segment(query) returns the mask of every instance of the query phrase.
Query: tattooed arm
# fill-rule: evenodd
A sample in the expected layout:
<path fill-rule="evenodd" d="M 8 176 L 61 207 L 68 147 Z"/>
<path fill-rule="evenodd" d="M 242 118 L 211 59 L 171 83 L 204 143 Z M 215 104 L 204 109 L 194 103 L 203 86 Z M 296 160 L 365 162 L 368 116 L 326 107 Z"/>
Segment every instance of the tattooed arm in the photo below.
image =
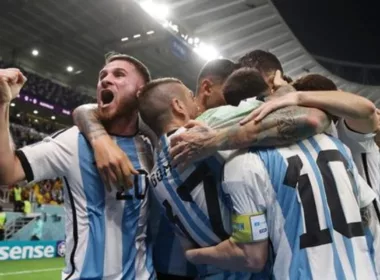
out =
<path fill-rule="evenodd" d="M 107 133 L 104 127 L 98 117 L 97 112 L 97 104 L 87 104 L 79 107 L 74 110 L 73 114 L 73 118 L 75 125 L 77 125 L 79 129 L 91 143 L 98 138 L 102 136 L 107 135 Z"/>
<path fill-rule="evenodd" d="M 211 140 L 213 144 L 219 150 L 225 150 L 243 148 L 254 146 L 279 146 L 291 144 L 297 141 L 322 132 L 330 125 L 330 120 L 325 113 L 317 109 L 293 106 L 275 111 L 260 122 L 249 122 L 242 126 L 237 125 L 218 131 L 214 138 Z"/>
<path fill-rule="evenodd" d="M 73 115 L 74 122 L 89 141 L 94 150 L 95 161 L 101 177 L 108 190 L 110 190 L 112 185 L 119 187 L 123 186 L 128 188 L 133 186 L 131 174 L 136 174 L 138 173 L 133 166 L 128 157 L 110 137 L 97 115 L 97 104 L 87 104 L 79 107 L 74 110 Z"/>
<path fill-rule="evenodd" d="M 317 109 L 304 107 L 290 106 L 273 112 L 267 116 L 260 122 L 250 121 L 243 125 L 236 124 L 226 128 L 218 130 L 211 129 L 205 126 L 201 127 L 197 126 L 190 129 L 188 131 L 175 136 L 171 140 L 172 148 L 170 152 L 174 160 L 173 164 L 184 162 L 186 163 L 205 158 L 219 150 L 227 150 L 245 148 L 255 146 L 259 146 L 263 147 L 287 145 L 322 132 L 330 125 L 330 119 L 325 113 Z"/>

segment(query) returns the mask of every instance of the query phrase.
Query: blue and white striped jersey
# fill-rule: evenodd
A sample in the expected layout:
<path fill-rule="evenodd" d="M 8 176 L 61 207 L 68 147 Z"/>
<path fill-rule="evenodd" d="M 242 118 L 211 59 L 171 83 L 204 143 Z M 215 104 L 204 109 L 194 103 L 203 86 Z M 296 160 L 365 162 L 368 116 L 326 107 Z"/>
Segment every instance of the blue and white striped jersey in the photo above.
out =
<path fill-rule="evenodd" d="M 175 232 L 176 229 L 173 224 L 169 222 L 162 208 L 153 194 L 150 200 L 150 215 L 149 220 L 151 239 L 153 242 L 153 260 L 155 271 L 166 275 L 179 276 L 183 276 L 191 278 L 195 278 L 198 274 L 196 267 L 187 260 L 179 237 Z"/>
<path fill-rule="evenodd" d="M 377 195 L 377 199 L 373 201 L 372 205 L 368 206 L 368 210 L 370 211 L 372 217 L 368 226 L 365 230 L 367 240 L 374 260 L 378 278 L 380 279 L 380 258 L 376 259 L 375 256 L 379 254 L 380 248 L 380 203 L 379 199 L 380 189 L 380 156 L 379 149 L 375 142 L 375 133 L 364 134 L 351 130 L 347 125 L 345 119 L 339 119 L 336 123 L 331 125 L 332 135 L 340 139 L 350 150 L 359 173 L 362 177 L 375 192 Z"/>
<path fill-rule="evenodd" d="M 265 213 L 270 239 L 274 247 L 275 257 L 273 272 L 275 279 L 376 279 L 375 268 L 366 239 L 360 212 L 360 208 L 370 205 L 375 197 L 374 193 L 359 175 L 348 149 L 337 139 L 324 135 L 318 135 L 287 147 L 244 151 L 226 163 L 225 168 L 223 188 L 225 193 L 231 196 L 234 211 L 239 214 Z"/>
<path fill-rule="evenodd" d="M 375 133 L 364 134 L 353 131 L 347 125 L 345 119 L 340 119 L 336 125 L 338 137 L 351 151 L 353 159 L 358 169 L 359 174 L 364 178 L 370 187 L 374 190 L 377 195 L 377 200 L 374 200 L 373 204 L 369 207 L 372 214 L 368 229 L 366 229 L 366 235 L 374 257 L 380 254 L 380 203 L 379 199 L 380 195 L 380 156 L 379 149 L 375 141 Z M 378 278 L 380 279 L 380 258 L 374 258 Z"/>
<path fill-rule="evenodd" d="M 191 166 L 182 172 L 177 169 L 170 166 L 169 143 L 169 139 L 166 135 L 160 138 L 154 157 L 155 164 L 150 176 L 151 186 L 155 196 L 163 209 L 169 221 L 176 226 L 177 230 L 183 238 L 182 246 L 186 249 L 213 246 L 228 238 L 231 233 L 231 219 L 230 210 L 222 192 L 220 182 L 224 161 L 222 157 L 215 156 L 203 162 Z M 257 274 L 238 272 L 223 271 L 215 267 L 203 265 L 197 267 L 201 279 L 227 279 L 231 280 L 260 279 L 268 279 L 262 274 Z M 181 129 L 176 132 L 180 133 Z"/>
<path fill-rule="evenodd" d="M 76 127 L 74 127 L 46 139 L 36 144 L 22 148 L 17 154 L 23 166 L 28 181 L 36 181 L 63 176 L 65 184 L 65 200 L 64 205 L 66 213 L 65 223 L 66 229 L 66 266 L 62 274 L 62 279 L 105 279 L 109 280 L 134 279 L 156 279 L 155 273 L 153 268 L 151 246 L 146 240 L 148 199 L 147 191 L 148 185 L 147 171 L 150 170 L 152 157 L 150 144 L 145 137 L 139 134 L 133 137 L 112 137 L 121 149 L 126 153 L 136 169 L 140 170 L 140 174 L 134 177 L 134 188 L 126 192 L 106 191 L 96 167 L 93 151 L 90 145 Z"/>

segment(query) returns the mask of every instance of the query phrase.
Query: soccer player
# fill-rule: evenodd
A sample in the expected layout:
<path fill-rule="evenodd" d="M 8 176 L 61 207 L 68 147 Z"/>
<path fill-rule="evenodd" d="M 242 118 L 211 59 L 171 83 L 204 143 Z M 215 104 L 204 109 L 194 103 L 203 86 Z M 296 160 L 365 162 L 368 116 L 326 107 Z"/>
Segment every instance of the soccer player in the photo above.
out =
<path fill-rule="evenodd" d="M 153 191 L 171 222 L 176 225 L 177 229 L 186 239 L 191 241 L 188 248 L 210 246 L 228 238 L 227 228 L 230 220 L 228 208 L 218 188 L 218 182 L 224 158 L 214 157 L 210 159 L 213 164 L 203 163 L 190 167 L 183 171 L 173 168 L 170 164 L 168 141 L 170 137 L 181 131 L 180 127 L 198 114 L 198 107 L 190 91 L 178 80 L 169 78 L 156 80 L 148 84 L 139 94 L 139 111 L 142 119 L 160 138 L 155 153 L 156 163 L 150 176 Z M 242 279 L 254 279 L 258 277 L 267 277 L 268 273 L 263 276 L 250 273 L 242 273 L 246 271 L 257 272 L 261 270 L 267 258 L 256 261 L 243 262 L 240 267 L 235 267 L 234 271 L 241 271 L 235 274 L 231 271 L 218 272 L 214 267 L 204 271 L 200 270 L 201 278 L 212 277 L 223 277 L 220 279 L 228 279 L 235 277 Z M 266 243 L 261 245 L 268 250 Z M 286 141 L 280 138 L 277 142 Z M 252 144 L 255 139 L 251 139 Z M 289 142 L 293 140 L 285 139 Z M 260 140 L 258 144 L 263 144 Z M 254 258 L 254 254 L 249 256 Z"/>
<path fill-rule="evenodd" d="M 66 266 L 62 274 L 62 279 L 156 279 L 152 263 L 151 247 L 146 238 L 147 220 L 147 172 L 151 167 L 151 147 L 145 136 L 138 133 L 138 123 L 136 91 L 151 79 L 146 67 L 140 62 L 132 57 L 124 55 L 113 55 L 107 58 L 105 65 L 100 72 L 97 87 L 98 112 L 105 125 L 107 132 L 111 134 L 113 139 L 128 156 L 138 174 L 133 177 L 134 188 L 126 191 L 120 187 L 124 180 L 114 187 L 110 192 L 106 191 L 95 165 L 92 147 L 76 127 L 58 132 L 39 143 L 15 151 L 11 149 L 9 133 L 9 109 L 10 101 L 17 96 L 25 80 L 20 71 L 13 69 L 0 70 L 0 184 L 11 184 L 22 180 L 39 181 L 50 178 L 63 177 L 65 182 L 66 242 Z"/>
<path fill-rule="evenodd" d="M 282 98 L 268 102 L 260 108 L 252 113 L 248 120 L 255 118 L 257 122 L 268 113 L 288 105 L 310 106 L 319 108 L 331 114 L 335 120 L 336 132 L 336 136 L 351 149 L 352 156 L 360 174 L 379 197 L 380 191 L 380 155 L 375 140 L 375 134 L 380 124 L 378 117 L 377 110 L 373 103 L 366 99 L 357 95 L 344 93 L 337 90 L 336 85 L 329 79 L 317 74 L 309 74 L 295 81 L 293 85 L 299 91 L 291 93 Z M 376 255 L 379 254 L 380 242 L 380 209 L 378 200 L 374 200 L 369 210 L 371 218 L 366 234 L 369 244 L 373 246 L 372 252 L 378 275 L 380 276 L 380 257 Z"/>
<path fill-rule="evenodd" d="M 249 137 L 246 137 L 241 141 L 248 142 L 250 146 L 255 140 L 256 134 L 261 135 L 268 135 L 268 137 L 279 138 L 279 142 L 289 143 L 295 137 L 304 137 L 305 132 L 309 135 L 313 134 L 315 130 L 323 130 L 327 120 L 326 115 L 319 111 L 310 108 L 306 110 L 299 108 L 287 110 L 285 116 L 281 110 L 277 113 L 272 118 L 268 118 L 266 125 L 262 127 L 246 126 L 240 136 L 249 135 Z M 196 96 L 198 106 L 202 111 L 202 108 L 219 106 L 225 103 L 221 89 L 221 85 L 225 79 L 235 68 L 234 64 L 225 60 L 217 60 L 209 63 L 204 67 L 199 76 L 198 89 Z M 239 108 L 237 111 L 232 107 L 218 109 L 214 109 L 212 114 L 205 113 L 202 120 L 210 120 L 211 123 L 218 124 L 226 123 L 231 118 L 233 124 L 237 124 L 238 117 L 242 118 L 243 115 L 242 110 L 245 114 L 250 113 L 254 106 L 258 106 L 259 102 L 255 104 L 250 107 Z M 289 120 L 289 126 L 283 124 L 284 132 L 287 128 L 294 131 L 296 127 L 309 128 L 311 130 L 304 129 L 301 131 L 297 131 L 298 136 L 288 135 L 283 135 L 276 130 L 270 128 L 275 128 L 279 119 L 285 120 Z M 177 264 L 176 260 L 181 257 L 179 253 L 177 259 L 177 254 L 173 255 L 176 261 L 170 261 L 170 265 L 165 267 L 173 267 Z M 156 267 L 159 272 L 163 272 L 163 266 Z M 152 109 L 159 103 L 159 99 L 154 99 L 158 102 L 154 102 Z M 266 129 L 270 129 L 270 133 L 263 132 L 259 133 Z M 263 139 L 257 143 L 259 144 L 268 140 Z M 101 149 L 100 145 L 94 149 Z M 219 97 L 210 98 L 215 95 Z M 273 139 L 271 143 L 276 143 Z M 226 71 L 227 67 L 231 70 Z M 95 125 L 98 129 L 99 124 Z M 87 116 L 81 116 L 85 119 Z M 88 124 L 87 128 L 92 126 Z M 214 85 L 219 82 L 218 86 Z"/>
<path fill-rule="evenodd" d="M 241 57 L 238 61 L 238 68 L 253 68 L 259 71 L 259 72 L 269 87 L 270 91 L 270 95 L 276 92 L 280 86 L 285 86 L 289 84 L 287 83 L 281 84 L 275 83 L 274 79 L 276 74 L 276 71 L 280 71 L 282 80 L 292 81 L 289 77 L 285 76 L 281 63 L 277 57 L 273 54 L 267 51 L 261 50 L 254 50 L 247 53 Z M 283 87 L 281 94 L 287 92 L 293 88 L 291 87 Z M 261 100 L 260 96 L 257 97 Z"/>
<path fill-rule="evenodd" d="M 366 242 L 360 208 L 369 207 L 376 195 L 360 177 L 348 149 L 337 139 L 324 135 L 318 135 L 288 147 L 269 149 L 242 151 L 225 164 L 223 190 L 231 198 L 234 212 L 232 223 L 233 231 L 232 240 L 223 241 L 216 246 L 188 251 L 187 255 L 195 264 L 211 264 L 227 269 L 238 266 L 242 261 L 242 253 L 230 246 L 233 242 L 246 244 L 251 243 L 259 245 L 266 241 L 269 233 L 276 256 L 274 268 L 274 278 L 282 279 L 376 279 L 375 271 Z M 250 74 L 247 70 L 241 69 L 232 75 Z M 258 247 L 255 254 L 260 253 Z M 264 249 L 261 253 L 265 256 Z"/>
<path fill-rule="evenodd" d="M 187 261 L 178 235 L 174 234 L 173 228 L 165 216 L 161 214 L 161 209 L 154 196 L 151 198 L 149 224 L 153 242 L 153 254 L 154 266 L 157 273 L 158 279 L 170 280 L 171 279 L 193 279 L 197 276 L 197 272 L 195 268 L 191 263 Z M 129 177 L 124 171 L 131 170 L 127 155 L 108 137 L 104 137 L 107 133 L 98 118 L 97 113 L 97 106 L 84 105 L 77 108 L 73 113 L 74 121 L 90 142 L 94 149 L 96 163 L 104 181 L 108 184 L 116 182 L 118 178 Z M 197 84 L 197 97 L 199 108 L 202 112 L 208 108 L 213 108 L 224 104 L 222 92 L 222 86 L 223 82 L 237 67 L 235 63 L 227 59 L 218 59 L 208 62 L 203 66 L 199 74 Z M 148 135 L 152 143 L 156 143 L 157 138 L 142 121 L 140 127 L 144 134 Z"/>
<path fill-rule="evenodd" d="M 258 245 L 267 239 L 268 233 L 276 255 L 273 272 L 276 279 L 376 279 L 374 266 L 371 260 L 370 251 L 367 246 L 360 212 L 360 208 L 367 206 L 376 198 L 374 193 L 359 198 L 355 194 L 361 191 L 356 188 L 365 188 L 361 183 L 349 152 L 337 139 L 324 135 L 318 135 L 288 147 L 260 150 L 256 152 L 244 153 L 235 157 L 226 164 L 224 172 L 224 192 L 232 197 L 235 217 L 233 226 L 235 230 L 234 239 L 241 242 L 253 241 Z M 222 243 L 203 252 L 198 249 L 188 253 L 189 259 L 195 263 L 201 263 L 229 267 L 224 265 L 242 260 L 240 254 L 219 253 L 228 251 L 226 244 Z"/>

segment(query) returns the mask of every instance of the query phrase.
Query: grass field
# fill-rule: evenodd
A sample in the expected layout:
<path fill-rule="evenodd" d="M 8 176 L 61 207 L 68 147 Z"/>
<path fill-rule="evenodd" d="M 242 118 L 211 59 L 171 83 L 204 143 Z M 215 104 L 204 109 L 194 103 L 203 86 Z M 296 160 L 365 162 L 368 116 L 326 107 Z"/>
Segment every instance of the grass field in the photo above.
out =
<path fill-rule="evenodd" d="M 64 258 L 54 258 L 52 259 L 29 260 L 7 261 L 0 261 L 0 280 L 53 280 L 57 280 L 61 279 L 61 271 L 64 266 Z"/>

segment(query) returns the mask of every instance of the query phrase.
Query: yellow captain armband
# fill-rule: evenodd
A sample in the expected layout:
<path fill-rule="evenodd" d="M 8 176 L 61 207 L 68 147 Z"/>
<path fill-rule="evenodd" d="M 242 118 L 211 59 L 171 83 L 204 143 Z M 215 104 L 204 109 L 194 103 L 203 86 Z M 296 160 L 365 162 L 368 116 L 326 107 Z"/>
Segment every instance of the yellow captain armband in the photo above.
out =
<path fill-rule="evenodd" d="M 268 239 L 268 229 L 266 219 L 264 213 L 255 213 L 257 214 L 241 215 L 232 215 L 232 232 L 231 239 L 236 243 L 247 243 L 256 242 Z"/>

